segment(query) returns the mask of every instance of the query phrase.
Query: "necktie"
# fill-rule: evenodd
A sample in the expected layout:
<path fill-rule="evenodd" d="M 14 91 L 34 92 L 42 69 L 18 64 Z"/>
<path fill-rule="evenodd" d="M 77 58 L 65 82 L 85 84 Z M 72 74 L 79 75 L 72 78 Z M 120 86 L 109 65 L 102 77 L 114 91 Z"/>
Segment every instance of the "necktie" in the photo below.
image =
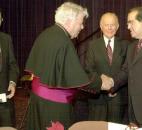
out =
<path fill-rule="evenodd" d="M 135 52 L 135 56 L 137 54 L 142 47 L 142 39 L 140 40 L 139 41 L 136 45 Z"/>
<path fill-rule="evenodd" d="M 113 57 L 112 49 L 110 45 L 111 40 L 108 40 L 107 49 L 107 54 L 109 59 L 109 63 L 111 66 L 112 60 L 112 55 Z"/>

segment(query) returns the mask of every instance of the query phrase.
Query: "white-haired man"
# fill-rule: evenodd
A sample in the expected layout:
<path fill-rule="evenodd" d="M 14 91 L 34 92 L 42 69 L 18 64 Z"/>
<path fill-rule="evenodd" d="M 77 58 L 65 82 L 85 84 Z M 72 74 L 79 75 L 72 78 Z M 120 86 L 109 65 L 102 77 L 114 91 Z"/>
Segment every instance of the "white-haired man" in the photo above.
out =
<path fill-rule="evenodd" d="M 31 93 L 29 109 L 28 113 L 27 130 L 45 130 L 47 126 L 51 126 L 51 121 L 58 121 L 62 123 L 65 127 L 65 129 L 71 125 L 72 123 L 71 117 L 72 107 L 71 103 L 76 93 L 77 88 L 85 85 L 89 83 L 88 78 L 80 64 L 77 54 L 71 39 L 76 38 L 81 30 L 84 28 L 83 23 L 84 18 L 88 17 L 87 9 L 80 6 L 71 2 L 65 2 L 56 10 L 55 17 L 55 25 L 52 26 L 44 30 L 37 38 L 29 56 L 26 66 L 26 71 L 27 71 L 34 75 L 32 83 L 32 93 Z"/>

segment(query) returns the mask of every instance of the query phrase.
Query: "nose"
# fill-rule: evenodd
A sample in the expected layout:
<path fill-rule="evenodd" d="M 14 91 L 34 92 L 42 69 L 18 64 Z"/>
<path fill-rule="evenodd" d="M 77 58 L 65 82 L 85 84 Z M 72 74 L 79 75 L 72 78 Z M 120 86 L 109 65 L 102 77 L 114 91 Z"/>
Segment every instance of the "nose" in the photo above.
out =
<path fill-rule="evenodd" d="M 112 29 L 113 26 L 112 25 L 108 25 L 108 29 Z"/>

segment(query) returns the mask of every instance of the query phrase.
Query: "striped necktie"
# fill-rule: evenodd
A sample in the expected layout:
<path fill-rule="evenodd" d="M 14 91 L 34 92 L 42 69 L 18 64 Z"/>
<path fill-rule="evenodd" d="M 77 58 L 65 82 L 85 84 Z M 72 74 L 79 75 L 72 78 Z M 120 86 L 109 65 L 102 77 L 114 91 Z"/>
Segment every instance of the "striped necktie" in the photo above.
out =
<path fill-rule="evenodd" d="M 106 47 L 107 50 L 107 54 L 109 59 L 109 63 L 111 66 L 112 62 L 112 59 L 113 55 L 111 46 L 110 45 L 111 40 L 108 40 L 107 49 Z"/>

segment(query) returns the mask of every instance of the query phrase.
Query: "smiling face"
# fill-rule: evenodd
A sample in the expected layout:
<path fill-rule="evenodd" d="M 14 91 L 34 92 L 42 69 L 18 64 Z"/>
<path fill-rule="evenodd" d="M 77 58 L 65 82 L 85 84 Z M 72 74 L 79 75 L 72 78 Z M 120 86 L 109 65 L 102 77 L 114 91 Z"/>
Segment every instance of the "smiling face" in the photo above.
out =
<path fill-rule="evenodd" d="M 110 39 L 111 38 L 115 35 L 119 27 L 118 20 L 117 16 L 115 14 L 111 13 L 107 13 L 105 14 L 101 17 L 100 24 L 101 31 L 103 32 L 103 36 L 104 35 L 108 38 Z"/>
<path fill-rule="evenodd" d="M 142 39 L 142 21 L 138 21 L 136 18 L 138 12 L 137 11 L 133 11 L 129 13 L 128 16 L 127 21 L 127 25 L 131 35 L 131 37 L 138 39 Z"/>

